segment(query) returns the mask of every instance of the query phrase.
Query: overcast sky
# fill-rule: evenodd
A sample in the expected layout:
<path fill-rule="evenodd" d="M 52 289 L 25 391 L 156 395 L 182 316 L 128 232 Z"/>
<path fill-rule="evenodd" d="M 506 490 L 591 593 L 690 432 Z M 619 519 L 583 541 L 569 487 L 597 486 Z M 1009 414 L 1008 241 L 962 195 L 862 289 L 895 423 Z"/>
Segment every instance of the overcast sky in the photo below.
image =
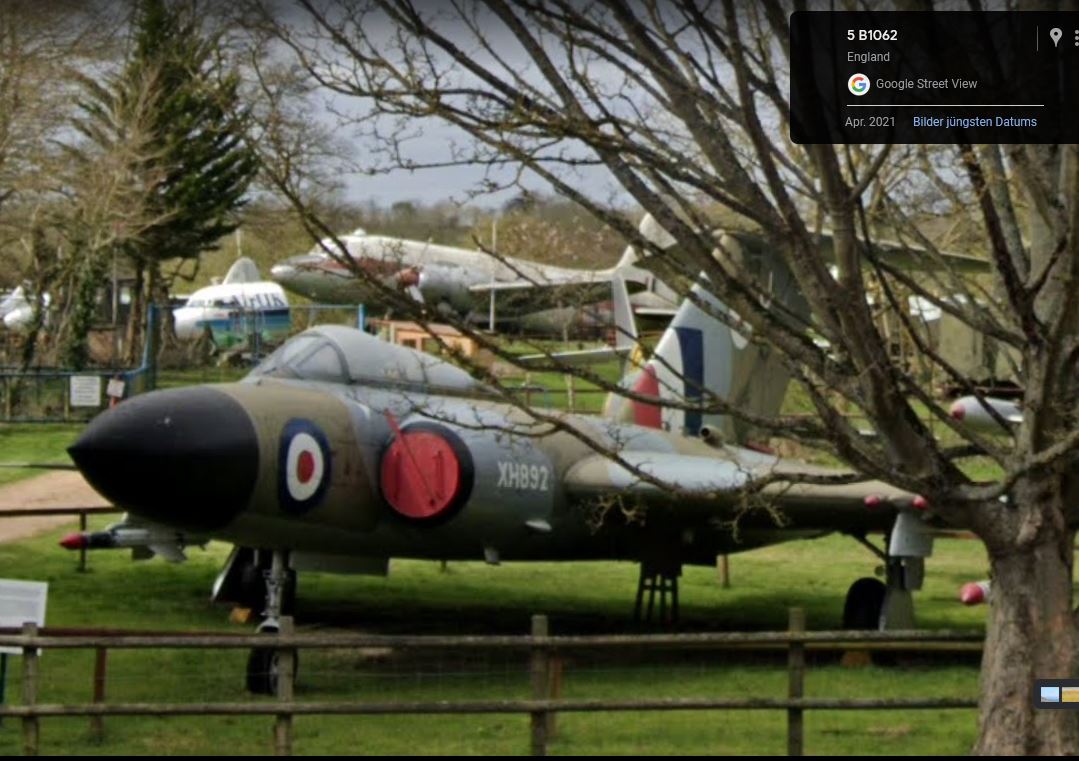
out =
<path fill-rule="evenodd" d="M 479 196 L 474 195 L 489 179 L 503 185 L 515 179 L 517 167 L 492 168 L 472 166 L 408 170 L 401 169 L 373 176 L 360 173 L 345 174 L 341 177 L 348 199 L 360 202 L 372 200 L 385 206 L 404 199 L 433 203 L 446 200 L 484 206 L 498 206 L 520 193 L 519 187 Z M 450 10 L 421 0 L 416 1 L 425 13 L 433 13 L 439 20 L 440 30 L 470 52 L 478 62 L 498 70 L 498 62 L 510 66 L 514 73 L 529 78 L 534 66 L 506 29 L 493 18 L 483 23 L 484 35 L 498 50 L 501 62 L 492 61 L 487 51 L 477 47 L 471 35 Z M 351 153 L 363 164 L 381 163 L 374 153 L 374 142 L 359 135 L 356 127 L 339 124 L 341 116 L 363 115 L 371 103 L 365 98 L 351 97 L 323 89 L 312 98 L 316 118 L 331 126 L 339 140 L 347 141 L 352 147 Z M 467 145 L 470 139 L 455 127 L 430 118 L 407 126 L 416 136 L 405 143 L 403 153 L 407 160 L 421 164 L 447 162 L 453 155 L 453 146 Z M 572 184 L 589 195 L 606 201 L 629 204 L 629 198 L 604 168 L 580 168 L 572 176 Z M 314 28 L 312 20 L 303 9 L 284 0 L 279 19 L 303 36 Z M 383 25 L 386 39 L 393 39 L 394 26 L 376 13 L 363 16 L 363 30 L 378 40 Z M 342 71 L 350 68 L 348 58 L 339 47 L 336 51 L 323 35 L 317 56 L 335 67 L 340 61 Z M 518 180 L 531 191 L 552 193 L 548 184 L 536 175 L 526 174 Z M 332 1 L 319 4 L 331 17 L 336 15 Z M 380 121 L 389 132 L 389 120 Z M 599 67 L 593 66 L 593 77 Z"/>

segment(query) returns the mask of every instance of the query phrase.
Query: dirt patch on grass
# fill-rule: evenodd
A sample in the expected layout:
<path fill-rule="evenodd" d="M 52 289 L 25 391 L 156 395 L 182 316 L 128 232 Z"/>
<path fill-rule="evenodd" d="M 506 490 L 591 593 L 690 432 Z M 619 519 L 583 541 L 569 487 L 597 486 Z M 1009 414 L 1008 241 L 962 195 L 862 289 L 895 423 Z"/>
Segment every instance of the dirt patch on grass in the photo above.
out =
<path fill-rule="evenodd" d="M 24 508 L 47 507 L 78 507 L 108 505 L 107 501 L 95 492 L 77 471 L 55 471 L 0 486 L 0 512 Z M 0 518 L 0 542 L 15 541 L 39 534 L 57 527 L 77 523 L 76 516 Z"/>

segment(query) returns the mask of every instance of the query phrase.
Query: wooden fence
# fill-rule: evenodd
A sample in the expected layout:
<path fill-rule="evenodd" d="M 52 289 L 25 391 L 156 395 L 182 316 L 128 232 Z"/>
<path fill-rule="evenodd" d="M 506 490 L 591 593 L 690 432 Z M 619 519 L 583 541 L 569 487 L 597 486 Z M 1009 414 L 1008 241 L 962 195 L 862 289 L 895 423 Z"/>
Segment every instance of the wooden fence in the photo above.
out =
<path fill-rule="evenodd" d="M 79 532 L 86 532 L 88 525 L 87 519 L 89 515 L 122 513 L 123 509 L 113 506 L 91 506 L 71 507 L 59 506 L 55 507 L 21 508 L 13 509 L 0 508 L 0 519 L 9 518 L 32 517 L 77 516 L 79 520 Z M 87 549 L 83 546 L 79 550 L 78 571 L 87 571 Z"/>
<path fill-rule="evenodd" d="M 531 754 L 545 756 L 557 714 L 566 712 L 716 710 L 781 710 L 787 713 L 787 754 L 803 755 L 805 710 L 969 709 L 977 706 L 975 698 L 811 698 L 804 695 L 807 650 L 864 650 L 899 649 L 936 652 L 980 647 L 982 634 L 957 631 L 806 631 L 804 610 L 792 608 L 788 632 L 572 636 L 550 636 L 545 616 L 533 616 L 532 636 L 389 636 L 315 633 L 295 634 L 291 618 L 284 619 L 281 631 L 275 635 L 123 633 L 59 633 L 27 624 L 20 630 L 0 630 L 0 646 L 22 648 L 22 704 L 0 707 L 0 716 L 21 719 L 24 754 L 39 753 L 41 717 L 90 716 L 92 731 L 101 738 L 105 716 L 274 716 L 274 753 L 290 756 L 293 745 L 293 717 L 313 715 L 460 714 L 522 713 L 530 715 Z M 405 651 L 528 651 L 531 693 L 530 699 L 401 701 L 296 702 L 293 691 L 297 650 L 323 648 L 389 648 Z M 788 697 L 604 699 L 561 699 L 562 656 L 569 651 L 603 651 L 674 647 L 687 649 L 734 650 L 750 647 L 785 648 L 788 654 Z M 113 649 L 182 648 L 195 649 L 275 648 L 277 673 L 276 702 L 113 703 L 105 702 L 107 651 Z M 95 649 L 94 702 L 83 704 L 39 704 L 39 649 Z"/>

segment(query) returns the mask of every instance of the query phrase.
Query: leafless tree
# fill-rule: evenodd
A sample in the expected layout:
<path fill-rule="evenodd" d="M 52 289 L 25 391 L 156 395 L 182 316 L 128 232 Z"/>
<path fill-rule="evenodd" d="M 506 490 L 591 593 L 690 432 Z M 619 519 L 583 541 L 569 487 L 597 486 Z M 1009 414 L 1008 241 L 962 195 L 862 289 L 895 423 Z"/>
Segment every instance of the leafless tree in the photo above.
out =
<path fill-rule="evenodd" d="M 1074 674 L 1077 638 L 1072 602 L 1072 572 L 1079 434 L 1076 362 L 1079 337 L 1079 155 L 1074 145 L 915 147 L 796 146 L 787 143 L 788 6 L 772 0 L 741 9 L 735 3 L 643 0 L 639 3 L 505 0 L 437 4 L 403 0 L 348 2 L 301 0 L 297 9 L 258 4 L 265 24 L 314 84 L 353 106 L 347 124 L 379 142 L 388 165 L 424 166 L 408 154 L 409 139 L 428 122 L 448 125 L 466 137 L 432 165 L 467 163 L 526 171 L 597 216 L 669 269 L 691 281 L 703 271 L 714 294 L 773 346 L 810 397 L 819 419 L 792 432 L 813 446 L 828 448 L 859 471 L 928 497 L 938 519 L 976 532 L 988 550 L 995 585 L 984 658 L 978 751 L 1000 753 L 1073 753 L 1079 750 L 1079 726 L 1068 712 L 1032 710 L 1030 695 L 1034 677 Z M 957 387 L 970 388 L 973 382 L 933 349 L 906 307 L 906 294 L 917 294 L 1014 352 L 1023 383 L 1024 421 L 1009 439 L 989 440 L 959 426 L 917 376 L 895 361 L 865 295 L 869 287 L 927 364 Z M 732 213 L 749 222 L 789 266 L 813 313 L 812 330 L 767 300 L 768 286 L 738 266 L 737 256 L 718 248 L 713 229 Z M 602 170 L 674 237 L 677 246 L 663 251 L 574 179 L 580 170 Z M 987 288 L 954 270 L 926 225 L 928 217 L 961 220 L 961 240 L 984 251 L 992 265 Z M 957 456 L 972 449 L 946 446 L 934 428 L 974 446 L 996 465 L 991 481 L 975 481 Z M 923 273 L 915 277 L 880 254 L 883 237 L 915 259 Z M 860 409 L 877 435 L 864 437 L 845 412 Z"/>
<path fill-rule="evenodd" d="M 62 158 L 58 145 L 73 110 L 75 85 L 70 73 L 73 69 L 98 65 L 108 58 L 115 26 L 106 21 L 111 11 L 102 3 L 86 4 L 66 1 L 44 4 L 14 0 L 0 5 L 0 255 L 7 259 L 6 273 L 15 278 L 25 270 L 33 246 L 31 230 L 48 228 L 51 206 L 62 183 L 58 175 Z"/>

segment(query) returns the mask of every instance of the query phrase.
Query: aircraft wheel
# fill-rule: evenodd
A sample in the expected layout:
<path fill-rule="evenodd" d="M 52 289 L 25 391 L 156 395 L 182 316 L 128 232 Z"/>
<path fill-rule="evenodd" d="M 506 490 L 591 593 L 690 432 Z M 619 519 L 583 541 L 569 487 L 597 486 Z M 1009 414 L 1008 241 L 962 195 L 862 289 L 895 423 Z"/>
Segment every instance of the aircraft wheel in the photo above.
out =
<path fill-rule="evenodd" d="M 886 589 L 885 584 L 878 579 L 869 577 L 865 577 L 854 582 L 849 589 L 846 598 L 843 615 L 843 629 L 877 630 L 879 626 L 884 604 Z"/>
<path fill-rule="evenodd" d="M 277 660 L 275 650 L 268 648 L 255 648 L 250 651 L 246 669 L 246 689 L 253 694 L 272 695 L 276 693 L 277 681 Z"/>
<path fill-rule="evenodd" d="M 280 662 L 279 653 L 276 648 L 264 647 L 258 647 L 251 650 L 248 658 L 246 670 L 246 687 L 249 693 L 260 695 L 276 695 L 277 691 L 280 672 Z M 294 661 L 294 669 L 298 670 L 298 654 Z"/>

